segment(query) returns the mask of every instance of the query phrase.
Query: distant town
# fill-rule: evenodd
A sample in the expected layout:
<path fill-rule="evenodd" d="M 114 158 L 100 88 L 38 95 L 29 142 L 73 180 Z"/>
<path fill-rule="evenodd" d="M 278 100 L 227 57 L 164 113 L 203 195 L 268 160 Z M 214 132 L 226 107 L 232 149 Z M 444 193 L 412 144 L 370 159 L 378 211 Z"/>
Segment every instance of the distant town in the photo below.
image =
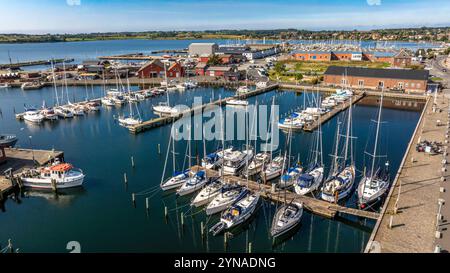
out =
<path fill-rule="evenodd" d="M 444 26 L 442 27 L 432 27 L 389 29 L 338 31 L 324 30 L 318 31 L 291 29 L 259 30 L 216 30 L 194 31 L 156 31 L 134 32 L 117 32 L 95 33 L 61 34 L 0 34 L 0 43 L 22 43 L 45 42 L 62 42 L 81 41 L 104 40 L 127 39 L 176 39 L 180 40 L 193 39 L 260 39 L 289 40 L 293 39 L 312 40 L 326 40 L 330 39 L 343 40 L 368 40 L 372 41 L 376 40 L 391 41 L 423 41 L 446 42 L 450 41 L 450 27 Z"/>

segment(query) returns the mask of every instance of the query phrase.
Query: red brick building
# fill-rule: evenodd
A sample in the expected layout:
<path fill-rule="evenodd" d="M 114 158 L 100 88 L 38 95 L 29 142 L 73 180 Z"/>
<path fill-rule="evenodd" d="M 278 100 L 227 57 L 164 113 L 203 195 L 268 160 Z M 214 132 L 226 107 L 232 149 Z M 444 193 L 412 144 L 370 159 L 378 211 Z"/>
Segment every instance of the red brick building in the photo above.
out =
<path fill-rule="evenodd" d="M 183 77 L 184 75 L 184 70 L 183 66 L 179 63 L 178 62 L 174 62 L 170 64 L 170 65 L 167 69 L 167 77 Z"/>
<path fill-rule="evenodd" d="M 393 61 L 393 65 L 396 67 L 405 67 L 411 65 L 412 59 L 411 55 L 404 50 L 401 50 L 399 53 L 394 56 Z"/>
<path fill-rule="evenodd" d="M 209 66 L 205 63 L 198 63 L 195 67 L 195 74 L 198 76 L 204 76 L 206 72 L 206 70 L 208 67 Z"/>
<path fill-rule="evenodd" d="M 313 51 L 298 51 L 300 52 L 295 52 L 294 51 L 293 56 L 295 60 L 304 61 L 331 61 L 331 56 L 332 56 L 331 52 Z"/>
<path fill-rule="evenodd" d="M 223 65 L 234 64 L 241 62 L 243 58 L 241 57 L 240 59 L 238 56 L 231 54 L 218 54 L 218 55 L 220 58 Z M 206 63 L 209 61 L 210 57 L 211 56 L 202 56 L 198 58 L 200 64 L 201 63 Z"/>
<path fill-rule="evenodd" d="M 370 89 L 379 90 L 383 88 L 387 90 L 398 90 L 406 92 L 426 92 L 428 83 L 429 71 L 425 70 L 388 69 L 377 69 L 353 67 L 346 67 L 330 66 L 324 74 L 324 83 L 329 86 L 347 86 L 351 88 Z"/>

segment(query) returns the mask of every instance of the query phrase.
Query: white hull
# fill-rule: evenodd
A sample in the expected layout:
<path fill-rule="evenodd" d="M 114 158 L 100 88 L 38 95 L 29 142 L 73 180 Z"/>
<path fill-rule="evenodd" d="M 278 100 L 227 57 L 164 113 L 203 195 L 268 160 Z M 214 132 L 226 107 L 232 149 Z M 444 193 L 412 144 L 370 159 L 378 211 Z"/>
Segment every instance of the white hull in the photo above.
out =
<path fill-rule="evenodd" d="M 319 189 L 323 179 L 324 168 L 323 167 L 319 167 L 308 173 L 314 177 L 314 181 L 313 184 L 309 187 L 301 187 L 297 184 L 294 185 L 294 190 L 296 194 L 301 195 L 305 195 L 313 192 Z"/>
<path fill-rule="evenodd" d="M 23 185 L 26 187 L 44 189 L 53 189 L 53 187 L 51 179 L 33 178 L 22 178 Z M 56 189 L 63 189 L 68 188 L 77 187 L 82 185 L 84 180 L 84 175 L 79 175 L 81 176 L 70 178 L 66 178 L 65 181 L 56 181 Z"/>

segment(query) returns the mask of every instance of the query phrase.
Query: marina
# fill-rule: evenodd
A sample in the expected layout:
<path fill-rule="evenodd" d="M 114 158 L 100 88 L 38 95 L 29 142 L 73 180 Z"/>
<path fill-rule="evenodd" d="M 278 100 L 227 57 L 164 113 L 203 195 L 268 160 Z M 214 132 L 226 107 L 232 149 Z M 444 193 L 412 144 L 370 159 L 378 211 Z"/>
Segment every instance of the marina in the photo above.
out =
<path fill-rule="evenodd" d="M 29 186 L 13 194 L 21 186 L 3 176 L 0 180 L 4 229 L 0 242 L 13 238 L 14 245 L 31 252 L 49 251 L 64 252 L 68 234 L 81 242 L 85 252 L 113 251 L 130 252 L 244 252 L 342 252 L 376 252 L 377 243 L 387 247 L 381 252 L 398 251 L 389 249 L 390 233 L 383 228 L 389 217 L 395 193 L 389 194 L 385 205 L 380 208 L 361 208 L 357 190 L 367 166 L 366 151 L 373 142 L 373 127 L 370 122 L 378 116 L 381 91 L 355 90 L 349 95 L 347 89 L 320 85 L 256 82 L 232 81 L 214 76 L 176 77 L 176 83 L 162 78 L 127 77 L 120 106 L 100 106 L 113 90 L 114 80 L 56 80 L 58 90 L 64 87 L 65 100 L 55 101 L 53 84 L 47 83 L 40 89 L 28 93 L 13 85 L 0 90 L 1 133 L 14 132 L 18 137 L 17 148 L 6 150 L 6 163 L 0 166 L 2 174 L 11 167 L 16 175 L 28 167 L 36 170 L 22 177 Z M 252 175 L 245 175 L 247 167 L 243 158 L 256 155 L 264 141 L 258 131 L 256 140 L 249 140 L 254 133 L 247 123 L 244 138 L 223 141 L 178 140 L 171 143 L 171 123 L 185 116 L 197 117 L 217 105 L 227 118 L 248 112 L 247 107 L 258 105 L 267 107 L 267 113 L 277 107 L 281 118 L 308 111 L 315 116 L 298 131 L 276 130 L 280 140 L 266 161 L 280 165 L 271 175 L 275 179 L 257 179 L 258 170 L 267 170 L 264 162 Z M 382 127 L 379 140 L 380 152 L 387 155 L 392 176 L 400 167 L 399 172 L 410 159 L 402 160 L 403 154 L 412 152 L 411 143 L 417 142 L 417 120 L 423 124 L 423 112 L 430 112 L 430 97 L 423 94 L 396 93 L 384 92 Z M 351 151 L 354 183 L 344 197 L 325 201 L 321 195 L 326 181 L 339 180 L 333 170 L 334 160 L 340 157 L 335 149 Z M 49 114 L 52 106 L 80 108 L 88 103 L 98 103 L 100 111 L 88 112 L 65 119 L 59 118 L 37 123 L 28 121 L 40 115 Z M 171 49 L 150 49 L 146 53 L 106 52 L 104 60 L 143 61 L 154 59 L 150 54 L 178 53 L 177 48 L 186 48 L 181 41 Z M 207 209 L 224 185 L 249 190 L 242 192 L 242 198 L 222 208 L 223 214 L 213 213 Z M 204 168 L 199 165 L 212 152 L 220 151 L 222 147 L 231 149 L 226 154 L 227 166 L 223 178 L 219 171 Z M 46 180 L 46 173 L 54 171 L 76 177 L 76 181 L 61 180 L 71 188 L 46 187 L 44 191 L 37 189 L 40 185 L 34 179 Z M 311 179 L 313 171 L 322 168 L 320 185 L 306 195 L 296 193 L 295 186 L 302 179 Z M 165 105 L 171 108 L 182 104 L 190 108 L 169 116 L 159 116 L 154 107 Z M 37 238 L 19 228 L 27 225 L 35 227 Z M 177 86 L 189 81 L 195 81 L 199 86 L 190 89 Z M 253 122 L 270 123 L 271 117 L 262 115 Z M 444 116 L 429 116 L 429 125 L 436 119 L 447 122 Z M 192 107 L 196 97 L 201 97 L 203 102 L 200 106 Z M 395 178 L 392 191 L 396 191 L 398 184 L 408 185 Z M 215 119 L 202 116 L 202 126 Z M 42 109 L 34 107 L 40 113 L 31 113 L 31 106 L 43 105 Z M 163 187 L 162 181 L 170 181 L 172 175 L 177 178 Z M 404 206 L 414 206 L 413 201 L 404 200 Z M 290 222 L 286 227 L 276 228 L 283 221 Z M 146 91 L 160 94 L 145 98 Z M 21 112 L 25 102 L 29 108 L 26 114 Z M 225 129 L 240 131 L 237 124 L 230 128 Z M 174 157 L 164 161 L 165 153 Z M 123 241 L 110 240 L 120 235 Z M 198 125 L 192 131 L 202 132 Z M 33 116 L 24 122 L 24 115 Z M 415 140 L 407 144 L 412 134 Z M 345 138 L 353 144 L 343 144 Z M 329 103 L 336 98 L 340 103 Z M 399 241 L 403 235 L 395 234 Z M 434 138 L 428 135 L 419 138 Z"/>

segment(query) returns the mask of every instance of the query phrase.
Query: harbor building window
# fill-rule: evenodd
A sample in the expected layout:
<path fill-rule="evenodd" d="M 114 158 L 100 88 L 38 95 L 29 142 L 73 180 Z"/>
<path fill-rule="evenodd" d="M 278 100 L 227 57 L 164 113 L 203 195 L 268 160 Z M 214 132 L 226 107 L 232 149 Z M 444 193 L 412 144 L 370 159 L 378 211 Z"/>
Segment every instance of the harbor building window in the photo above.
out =
<path fill-rule="evenodd" d="M 403 89 L 404 83 L 403 82 L 399 82 L 398 84 L 398 88 L 401 89 Z"/>
<path fill-rule="evenodd" d="M 358 80 L 358 86 L 362 88 L 363 86 L 364 88 L 364 80 Z"/>
<path fill-rule="evenodd" d="M 344 78 L 342 79 L 341 80 L 341 84 L 343 85 L 347 85 L 348 83 L 348 81 Z"/>
<path fill-rule="evenodd" d="M 381 88 L 379 89 L 384 88 L 384 82 L 383 81 L 379 81 L 378 86 L 378 88 Z"/>
<path fill-rule="evenodd" d="M 413 83 L 411 83 L 411 87 L 414 88 L 415 86 L 415 84 Z"/>

